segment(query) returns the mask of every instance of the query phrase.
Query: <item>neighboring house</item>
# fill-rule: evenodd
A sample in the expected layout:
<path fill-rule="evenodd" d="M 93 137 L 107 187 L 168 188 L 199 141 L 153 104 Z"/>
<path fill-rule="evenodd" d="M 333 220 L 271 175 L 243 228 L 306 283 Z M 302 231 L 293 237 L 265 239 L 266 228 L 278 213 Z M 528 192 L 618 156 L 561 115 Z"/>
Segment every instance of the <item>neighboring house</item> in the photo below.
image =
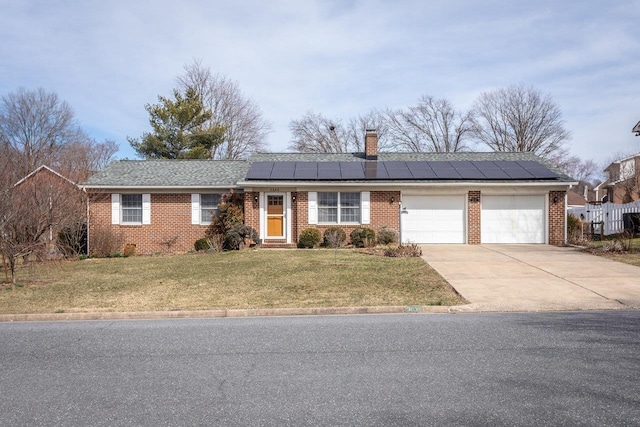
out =
<path fill-rule="evenodd" d="M 584 195 L 580 194 L 572 189 L 571 189 L 567 191 L 567 206 L 568 208 L 575 207 L 580 207 L 586 205 L 588 202 Z"/>
<path fill-rule="evenodd" d="M 67 226 L 71 223 L 85 222 L 87 213 L 85 195 L 81 188 L 75 183 L 61 174 L 46 165 L 42 165 L 15 183 L 14 188 L 23 193 L 19 197 L 35 198 L 28 203 L 40 209 L 39 213 L 46 212 L 46 218 L 38 218 L 34 216 L 33 222 L 39 224 L 48 222 L 46 231 L 41 238 L 46 241 L 49 251 L 49 255 L 55 255 L 58 251 L 56 247 L 57 236 L 63 226 Z M 33 232 L 38 232 L 39 226 L 31 225 Z"/>
<path fill-rule="evenodd" d="M 535 155 L 528 153 L 378 153 L 376 132 L 366 132 L 364 153 L 343 154 L 257 153 L 245 161 L 184 160 L 114 162 L 82 185 L 89 194 L 90 232 L 95 227 L 108 228 L 124 234 L 125 243 L 137 244 L 138 253 L 161 252 L 165 241 L 172 240 L 174 252 L 191 250 L 196 239 L 202 238 L 221 194 L 232 190 L 244 194 L 244 222 L 257 230 L 264 247 L 293 247 L 303 229 L 313 226 L 323 230 L 332 225 L 340 226 L 349 234 L 355 227 L 370 227 L 377 231 L 385 225 L 399 231 L 403 242 L 476 244 L 485 243 L 535 243 L 561 245 L 565 242 L 566 191 L 577 182 L 546 165 Z"/>
<path fill-rule="evenodd" d="M 640 199 L 640 153 L 611 163 L 605 170 L 608 174 L 608 178 L 596 187 L 601 201 L 619 204 L 629 203 Z"/>

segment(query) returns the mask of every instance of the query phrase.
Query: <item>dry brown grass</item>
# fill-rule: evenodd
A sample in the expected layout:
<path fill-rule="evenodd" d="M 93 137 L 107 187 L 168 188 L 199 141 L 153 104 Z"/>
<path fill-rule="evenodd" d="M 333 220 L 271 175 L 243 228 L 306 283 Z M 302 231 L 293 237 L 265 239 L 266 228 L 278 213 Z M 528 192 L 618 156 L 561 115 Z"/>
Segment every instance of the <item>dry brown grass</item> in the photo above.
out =
<path fill-rule="evenodd" d="M 223 253 L 192 254 L 188 255 L 102 259 L 31 265 L 19 269 L 18 281 L 21 285 L 14 292 L 9 289 L 0 291 L 0 314 L 72 312 L 192 310 L 215 309 L 415 305 L 455 305 L 464 303 L 446 281 L 420 258 L 388 258 L 360 253 L 350 250 L 340 250 L 335 264 L 333 250 L 296 250 L 278 251 L 258 250 Z"/>

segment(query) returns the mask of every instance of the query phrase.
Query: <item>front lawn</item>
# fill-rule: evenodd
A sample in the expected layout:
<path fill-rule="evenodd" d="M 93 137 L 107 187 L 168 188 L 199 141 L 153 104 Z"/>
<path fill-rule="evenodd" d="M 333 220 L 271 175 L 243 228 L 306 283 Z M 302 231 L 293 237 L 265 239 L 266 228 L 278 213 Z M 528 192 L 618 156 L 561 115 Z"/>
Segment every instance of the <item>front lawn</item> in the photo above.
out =
<path fill-rule="evenodd" d="M 587 251 L 592 254 L 602 256 L 617 261 L 637 266 L 640 266 L 640 238 L 635 238 L 631 239 L 627 238 L 611 238 L 600 241 L 595 241 L 589 242 L 589 246 L 587 247 Z"/>
<path fill-rule="evenodd" d="M 442 277 L 420 258 L 390 258 L 359 253 L 352 250 L 339 250 L 336 262 L 332 250 L 250 250 L 235 252 L 84 260 L 26 265 L 18 271 L 18 286 L 14 292 L 8 287 L 0 291 L 0 314 L 72 312 L 193 310 L 216 309 L 368 306 L 401 305 L 456 305 L 466 303 Z"/>

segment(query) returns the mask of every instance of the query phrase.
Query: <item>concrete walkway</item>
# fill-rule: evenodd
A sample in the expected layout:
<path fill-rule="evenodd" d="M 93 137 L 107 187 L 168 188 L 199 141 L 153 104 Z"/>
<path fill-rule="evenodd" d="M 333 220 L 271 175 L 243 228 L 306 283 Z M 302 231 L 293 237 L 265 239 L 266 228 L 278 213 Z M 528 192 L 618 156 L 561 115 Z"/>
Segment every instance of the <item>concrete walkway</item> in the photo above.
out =
<path fill-rule="evenodd" d="M 584 253 L 574 248 L 563 248 L 545 245 L 423 245 L 423 258 L 451 284 L 471 305 L 460 307 L 461 310 L 482 311 L 536 311 L 559 310 L 596 310 L 640 308 L 640 268 Z"/>

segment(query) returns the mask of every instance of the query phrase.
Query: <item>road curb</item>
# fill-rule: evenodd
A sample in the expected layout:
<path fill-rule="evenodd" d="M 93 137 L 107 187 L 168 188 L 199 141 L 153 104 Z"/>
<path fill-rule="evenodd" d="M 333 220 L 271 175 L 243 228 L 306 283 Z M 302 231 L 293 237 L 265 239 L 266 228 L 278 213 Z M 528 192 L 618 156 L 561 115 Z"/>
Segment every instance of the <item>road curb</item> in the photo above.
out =
<path fill-rule="evenodd" d="M 358 314 L 409 314 L 432 313 L 449 313 L 458 311 L 456 307 L 442 306 L 376 306 L 372 307 L 334 307 L 300 308 L 258 309 L 199 310 L 195 311 L 152 311 L 130 312 L 89 312 L 67 313 L 21 314 L 0 315 L 0 322 L 54 321 L 97 320 L 159 319 L 192 318 L 222 318 L 227 317 L 231 318 L 254 317 L 285 316 L 351 315 Z"/>

